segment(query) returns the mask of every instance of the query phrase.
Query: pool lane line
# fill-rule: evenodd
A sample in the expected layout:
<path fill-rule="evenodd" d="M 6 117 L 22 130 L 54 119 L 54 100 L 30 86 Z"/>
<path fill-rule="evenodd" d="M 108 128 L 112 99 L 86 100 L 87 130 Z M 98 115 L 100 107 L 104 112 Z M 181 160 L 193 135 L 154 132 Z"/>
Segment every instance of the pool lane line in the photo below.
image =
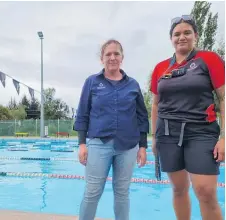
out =
<path fill-rule="evenodd" d="M 17 148 L 13 148 L 11 149 L 7 149 L 7 151 L 16 152 L 21 152 L 19 151 L 23 152 L 26 151 L 26 152 L 30 151 L 37 152 L 44 151 L 40 149 L 35 148 L 37 149 L 30 148 L 32 149 L 25 149 Z M 45 150 L 52 152 L 56 152 L 69 153 L 75 152 L 77 150 L 58 150 L 44 149 Z"/>
<path fill-rule="evenodd" d="M 41 177 L 59 179 L 73 179 L 84 180 L 85 178 L 84 176 L 78 175 L 59 174 L 47 174 L 43 173 L 27 172 L 0 172 L 0 176 L 5 177 Z M 133 178 L 131 180 L 132 183 L 136 183 L 155 184 L 170 184 L 170 181 L 168 180 L 164 180 L 158 181 L 155 179 L 134 178 Z M 217 186 L 221 188 L 225 188 L 225 183 L 219 183 L 221 182 L 217 183 Z M 107 181 L 112 181 L 112 178 L 108 176 Z"/>
<path fill-rule="evenodd" d="M 43 161 L 69 161 L 78 162 L 80 161 L 75 159 L 69 158 L 59 158 L 61 157 L 57 158 L 51 157 L 46 158 L 42 157 L 0 157 L 0 160 L 28 160 Z M 149 165 L 154 165 L 155 163 L 155 161 L 147 161 L 146 164 Z M 225 166 L 225 163 L 221 163 L 220 166 L 223 167 Z"/>
<path fill-rule="evenodd" d="M 22 172 L 16 173 L 11 172 L 7 173 L 3 173 L 4 176 L 8 176 L 25 177 L 45 177 L 50 178 L 67 179 L 77 179 L 84 180 L 85 178 L 84 176 L 78 175 L 72 175 L 56 174 L 52 174 L 34 173 L 20 173 Z M 136 183 L 141 183 L 158 184 L 169 184 L 170 182 L 171 181 L 167 180 L 158 181 L 154 179 L 149 179 L 137 178 L 133 178 L 132 177 L 131 182 Z M 218 183 L 218 187 L 225 187 L 225 183 Z M 107 180 L 110 181 L 113 179 L 110 177 L 108 177 Z M 1 177 L 1 172 L 0 175 Z"/>
<path fill-rule="evenodd" d="M 44 161 L 79 161 L 71 158 L 57 158 L 51 157 L 47 158 L 39 157 L 41 158 L 37 157 L 0 157 L 0 160 L 29 160 Z"/>

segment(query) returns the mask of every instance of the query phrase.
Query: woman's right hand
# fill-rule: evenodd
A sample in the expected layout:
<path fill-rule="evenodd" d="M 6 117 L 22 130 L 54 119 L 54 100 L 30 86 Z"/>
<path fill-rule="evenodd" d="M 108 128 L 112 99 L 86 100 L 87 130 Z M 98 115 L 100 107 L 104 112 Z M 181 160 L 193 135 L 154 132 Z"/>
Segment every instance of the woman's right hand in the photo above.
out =
<path fill-rule="evenodd" d="M 86 144 L 80 144 L 79 147 L 79 154 L 78 152 L 79 161 L 81 164 L 85 166 L 87 161 L 88 151 L 87 146 L 86 148 Z"/>
<path fill-rule="evenodd" d="M 154 136 L 152 138 L 152 151 L 155 156 L 157 155 L 156 142 L 156 140 Z"/>

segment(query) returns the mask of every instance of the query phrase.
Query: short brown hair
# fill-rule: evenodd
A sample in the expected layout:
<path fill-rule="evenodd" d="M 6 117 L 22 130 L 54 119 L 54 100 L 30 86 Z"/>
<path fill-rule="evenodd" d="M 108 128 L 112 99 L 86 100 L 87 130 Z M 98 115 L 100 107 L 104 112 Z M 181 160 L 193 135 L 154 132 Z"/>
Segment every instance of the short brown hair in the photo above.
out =
<path fill-rule="evenodd" d="M 108 45 L 114 43 L 114 44 L 118 44 L 120 46 L 120 50 L 122 54 L 122 56 L 124 56 L 123 51 L 123 50 L 122 46 L 120 42 L 114 39 L 110 39 L 104 43 L 101 48 L 101 57 L 102 59 L 105 50 Z"/>

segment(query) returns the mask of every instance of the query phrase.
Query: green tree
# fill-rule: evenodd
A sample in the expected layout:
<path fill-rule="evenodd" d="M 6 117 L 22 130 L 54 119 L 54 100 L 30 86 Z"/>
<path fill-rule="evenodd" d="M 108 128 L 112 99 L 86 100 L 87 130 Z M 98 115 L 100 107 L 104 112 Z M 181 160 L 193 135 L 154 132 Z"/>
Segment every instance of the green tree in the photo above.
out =
<path fill-rule="evenodd" d="M 68 105 L 65 102 L 58 98 L 55 98 L 55 96 L 56 90 L 53 88 L 49 88 L 44 90 L 45 98 L 44 110 L 45 114 L 45 119 L 68 119 L 69 109 Z"/>
<path fill-rule="evenodd" d="M 19 105 L 21 106 L 17 106 L 19 107 L 14 109 L 9 110 L 10 114 L 12 115 L 13 119 L 22 120 L 26 119 L 27 113 L 26 115 L 25 107 L 23 105 Z"/>
<path fill-rule="evenodd" d="M 38 111 L 39 109 L 40 111 L 40 101 L 39 103 L 38 99 L 33 99 L 32 101 L 31 99 L 30 105 L 30 109 Z"/>
<path fill-rule="evenodd" d="M 214 51 L 219 54 L 220 57 L 224 60 L 225 60 L 225 42 L 222 38 L 218 43 L 218 46 L 216 50 Z"/>
<path fill-rule="evenodd" d="M 38 100 L 36 99 L 32 99 L 31 101 L 30 99 L 30 104 L 29 108 L 26 109 L 27 117 L 27 119 L 39 119 L 40 117 L 40 104 Z"/>
<path fill-rule="evenodd" d="M 20 103 L 20 105 L 22 105 L 26 108 L 24 109 L 29 109 L 30 107 L 30 100 L 26 97 L 28 96 L 24 95 L 21 100 Z"/>
<path fill-rule="evenodd" d="M 216 46 L 215 41 L 218 25 L 217 21 L 218 19 L 218 14 L 217 12 L 214 16 L 210 10 L 212 4 L 206 1 L 196 1 L 191 12 L 191 14 L 196 22 L 198 31 L 198 38 L 197 47 L 202 50 L 216 51 L 224 60 L 225 49 L 224 46 L 224 41 L 220 41 L 218 49 L 215 49 Z M 219 112 L 219 102 L 216 94 L 214 90 L 214 97 L 216 109 L 217 112 Z"/>
<path fill-rule="evenodd" d="M 217 23 L 218 17 L 218 13 L 217 12 L 214 16 L 210 10 L 212 4 L 206 1 L 196 1 L 191 12 L 191 14 L 196 22 L 198 33 L 198 37 L 197 46 L 199 49 L 212 51 L 215 43 L 215 39 L 217 31 L 218 24 Z"/>
<path fill-rule="evenodd" d="M 144 101 L 145 105 L 147 109 L 149 118 L 151 117 L 151 92 L 148 90 L 145 91 L 144 89 L 142 92 L 143 93 Z"/>
<path fill-rule="evenodd" d="M 0 106 L 0 120 L 9 120 L 13 119 L 13 117 L 10 113 L 9 109 L 1 105 Z"/>
<path fill-rule="evenodd" d="M 8 109 L 12 110 L 10 109 L 15 109 L 19 106 L 18 105 L 16 101 L 14 97 L 13 99 L 12 96 L 9 102 L 7 108 L 8 106 Z"/>
<path fill-rule="evenodd" d="M 144 101 L 146 108 L 147 109 L 149 118 L 151 117 L 151 113 L 152 103 L 151 105 L 152 99 L 152 95 L 149 88 L 150 88 L 150 85 L 151 73 L 148 77 L 147 83 L 148 82 L 145 88 L 146 89 L 142 91 L 143 97 L 144 97 Z"/>
<path fill-rule="evenodd" d="M 26 118 L 24 119 L 35 119 L 40 118 L 40 104 L 38 100 L 36 99 L 30 99 L 25 95 L 24 95 L 19 103 L 20 106 L 24 106 L 25 113 L 26 113 Z M 20 109 L 20 111 L 18 111 L 22 113 L 22 109 Z M 17 115 L 18 113 L 18 112 L 16 113 Z M 24 114 L 24 113 L 22 114 L 23 116 Z"/>

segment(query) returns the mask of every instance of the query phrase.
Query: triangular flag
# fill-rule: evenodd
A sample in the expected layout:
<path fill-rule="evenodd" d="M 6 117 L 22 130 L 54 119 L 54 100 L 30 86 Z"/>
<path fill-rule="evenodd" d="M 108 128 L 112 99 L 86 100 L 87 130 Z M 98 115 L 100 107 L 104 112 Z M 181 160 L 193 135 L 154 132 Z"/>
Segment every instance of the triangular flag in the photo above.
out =
<path fill-rule="evenodd" d="M 2 83 L 3 87 L 5 87 L 6 75 L 2 72 L 0 72 L 0 80 Z"/>
<path fill-rule="evenodd" d="M 32 101 L 34 98 L 34 89 L 33 89 L 29 87 L 28 88 Z"/>
<path fill-rule="evenodd" d="M 20 90 L 20 84 L 17 80 L 13 79 L 13 83 L 15 87 L 18 94 L 19 96 Z"/>

